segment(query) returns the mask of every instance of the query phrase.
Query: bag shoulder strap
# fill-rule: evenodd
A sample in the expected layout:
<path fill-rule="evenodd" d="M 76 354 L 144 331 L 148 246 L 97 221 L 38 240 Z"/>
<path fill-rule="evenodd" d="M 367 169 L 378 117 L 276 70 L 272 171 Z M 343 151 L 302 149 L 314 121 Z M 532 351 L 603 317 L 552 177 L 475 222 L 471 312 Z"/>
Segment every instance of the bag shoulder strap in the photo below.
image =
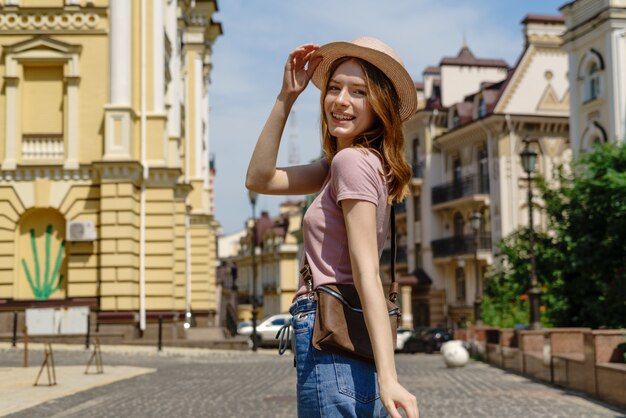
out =
<path fill-rule="evenodd" d="M 391 208 L 390 220 L 391 236 L 391 245 L 390 268 L 390 274 L 391 282 L 389 292 L 389 300 L 395 302 L 397 298 L 398 294 L 398 285 L 396 281 L 395 273 L 396 255 L 396 235 L 395 212 L 395 207 L 392 203 Z"/>

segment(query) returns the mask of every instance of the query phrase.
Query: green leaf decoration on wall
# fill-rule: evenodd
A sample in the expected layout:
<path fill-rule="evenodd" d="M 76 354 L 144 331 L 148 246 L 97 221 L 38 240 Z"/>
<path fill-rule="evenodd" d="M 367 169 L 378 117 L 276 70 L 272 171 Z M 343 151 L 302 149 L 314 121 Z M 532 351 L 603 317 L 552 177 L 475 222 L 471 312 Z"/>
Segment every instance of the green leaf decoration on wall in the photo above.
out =
<path fill-rule="evenodd" d="M 50 260 L 51 258 L 50 243 L 52 232 L 52 225 L 48 225 L 46 229 L 45 246 L 45 269 L 44 276 L 41 278 L 41 271 L 35 236 L 35 229 L 30 229 L 31 246 L 33 255 L 34 263 L 35 279 L 34 281 L 25 259 L 21 260 L 30 286 L 33 293 L 37 300 L 46 300 L 55 292 L 59 289 L 63 281 L 63 274 L 59 274 L 62 260 L 65 241 L 62 241 L 57 255 L 52 274 L 50 274 Z"/>

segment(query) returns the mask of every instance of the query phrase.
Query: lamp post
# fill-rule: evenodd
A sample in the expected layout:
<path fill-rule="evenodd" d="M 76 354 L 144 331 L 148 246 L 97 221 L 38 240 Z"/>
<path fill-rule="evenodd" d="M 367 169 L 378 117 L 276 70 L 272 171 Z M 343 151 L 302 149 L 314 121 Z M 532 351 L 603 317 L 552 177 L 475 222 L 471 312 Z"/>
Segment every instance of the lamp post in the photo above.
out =
<path fill-rule="evenodd" d="M 529 297 L 530 305 L 530 329 L 541 329 L 539 308 L 540 304 L 540 290 L 538 286 L 538 282 L 536 272 L 536 265 L 534 249 L 534 240 L 535 238 L 533 218 L 532 191 L 532 181 L 531 174 L 535 171 L 535 167 L 537 159 L 537 153 L 530 148 L 530 140 L 526 139 L 524 148 L 520 155 L 523 168 L 527 175 L 528 187 L 528 201 L 529 223 L 529 246 L 531 270 Z"/>
<path fill-rule="evenodd" d="M 475 325 L 477 326 L 482 325 L 481 311 L 482 297 L 480 283 L 481 279 L 480 274 L 480 270 L 478 261 L 479 239 L 479 232 L 482 220 L 481 212 L 475 211 L 471 214 L 470 223 L 473 231 L 474 247 L 475 291 L 474 313 Z"/>
<path fill-rule="evenodd" d="M 258 342 L 257 333 L 257 281 L 256 256 L 255 252 L 256 246 L 256 222 L 255 207 L 258 194 L 249 190 L 249 199 L 252 210 L 252 221 L 253 219 L 251 238 L 252 243 L 251 248 L 252 274 L 252 333 L 252 350 L 257 352 L 257 346 Z"/>

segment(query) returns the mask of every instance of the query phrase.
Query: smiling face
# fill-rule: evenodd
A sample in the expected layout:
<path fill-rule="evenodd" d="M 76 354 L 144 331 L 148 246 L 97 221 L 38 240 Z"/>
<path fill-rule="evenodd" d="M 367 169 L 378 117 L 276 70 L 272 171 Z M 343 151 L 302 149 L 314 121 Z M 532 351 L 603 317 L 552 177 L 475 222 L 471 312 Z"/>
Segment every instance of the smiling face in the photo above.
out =
<path fill-rule="evenodd" d="M 361 67 L 356 61 L 351 59 L 340 64 L 329 79 L 326 93 L 323 104 L 325 116 L 329 133 L 337 139 L 337 149 L 340 150 L 351 145 L 354 138 L 370 129 L 373 125 L 376 118 L 373 110 L 368 100 L 368 92 L 364 73 Z"/>

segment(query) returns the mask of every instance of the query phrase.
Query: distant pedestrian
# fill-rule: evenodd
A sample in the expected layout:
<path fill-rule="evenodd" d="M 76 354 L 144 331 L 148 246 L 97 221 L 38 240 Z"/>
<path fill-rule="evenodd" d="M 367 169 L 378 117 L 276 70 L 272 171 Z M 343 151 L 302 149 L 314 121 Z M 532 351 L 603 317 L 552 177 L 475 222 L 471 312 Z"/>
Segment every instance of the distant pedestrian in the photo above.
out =
<path fill-rule="evenodd" d="M 292 51 L 285 66 L 282 88 L 258 140 L 248 168 L 246 187 L 258 193 L 301 195 L 319 193 L 304 215 L 304 246 L 306 259 L 311 268 L 314 288 L 326 284 L 354 284 L 358 292 L 374 354 L 375 364 L 339 354 L 316 350 L 312 345 L 312 339 L 316 302 L 302 280 L 291 309 L 295 339 L 298 411 L 298 417 L 400 417 L 399 409 L 404 409 L 408 418 L 419 417 L 416 398 L 398 383 L 394 358 L 394 349 L 384 292 L 379 274 L 379 261 L 388 232 L 391 203 L 404 200 L 411 171 L 404 157 L 402 122 L 414 113 L 417 102 L 414 84 L 398 56 L 388 45 L 374 38 L 359 38 L 349 42 L 335 42 L 324 45 L 305 44 Z M 321 127 L 324 158 L 307 165 L 277 168 L 276 163 L 280 140 L 291 108 L 310 80 L 321 90 Z"/>

